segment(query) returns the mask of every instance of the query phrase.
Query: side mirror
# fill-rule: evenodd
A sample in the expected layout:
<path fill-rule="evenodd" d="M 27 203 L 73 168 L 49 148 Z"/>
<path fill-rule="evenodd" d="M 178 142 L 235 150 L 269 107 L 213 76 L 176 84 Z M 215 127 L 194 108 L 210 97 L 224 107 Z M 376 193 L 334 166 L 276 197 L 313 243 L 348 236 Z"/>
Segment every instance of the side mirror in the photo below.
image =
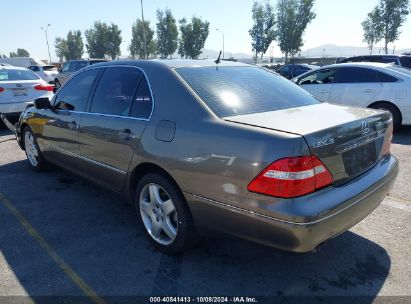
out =
<path fill-rule="evenodd" d="M 40 97 L 42 98 L 38 98 L 34 101 L 34 105 L 36 109 L 50 109 L 51 107 L 50 100 L 46 97 Z"/>

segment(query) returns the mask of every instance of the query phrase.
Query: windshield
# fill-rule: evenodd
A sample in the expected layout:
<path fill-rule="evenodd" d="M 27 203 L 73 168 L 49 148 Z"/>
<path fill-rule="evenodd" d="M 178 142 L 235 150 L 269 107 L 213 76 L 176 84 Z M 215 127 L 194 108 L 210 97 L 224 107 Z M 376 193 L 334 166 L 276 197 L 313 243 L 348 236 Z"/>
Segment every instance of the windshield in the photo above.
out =
<path fill-rule="evenodd" d="M 1 69 L 0 72 L 0 81 L 7 81 L 26 80 L 38 80 L 39 78 L 36 74 L 29 70 L 23 70 Z"/>
<path fill-rule="evenodd" d="M 189 67 L 176 69 L 177 72 L 193 90 L 211 109 L 217 116 L 224 117 L 265 112 L 316 104 L 320 102 L 318 101 L 305 91 L 286 79 L 262 68 L 241 66 L 243 67 L 205 67 L 197 68 Z"/>
<path fill-rule="evenodd" d="M 402 66 L 407 68 L 411 68 L 411 57 L 405 56 L 404 57 L 400 57 L 400 61 Z"/>
<path fill-rule="evenodd" d="M 53 65 L 48 65 L 50 66 L 43 66 L 43 70 L 46 71 L 58 71 L 57 67 Z"/>

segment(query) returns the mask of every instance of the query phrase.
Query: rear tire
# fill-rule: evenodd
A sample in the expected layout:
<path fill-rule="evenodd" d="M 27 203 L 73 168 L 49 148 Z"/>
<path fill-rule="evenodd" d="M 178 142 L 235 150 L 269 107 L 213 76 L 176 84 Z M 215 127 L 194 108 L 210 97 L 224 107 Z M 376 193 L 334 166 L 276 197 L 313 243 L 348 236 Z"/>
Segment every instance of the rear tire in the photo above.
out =
<path fill-rule="evenodd" d="M 182 193 L 170 179 L 161 173 L 149 173 L 142 177 L 138 183 L 136 188 L 135 203 L 136 210 L 138 214 L 143 228 L 148 238 L 156 249 L 167 254 L 178 254 L 184 252 L 195 244 L 197 240 L 197 235 L 194 223 L 192 217 Z"/>
<path fill-rule="evenodd" d="M 371 108 L 385 110 L 390 112 L 393 118 L 393 128 L 395 132 L 399 130 L 401 128 L 402 122 L 402 116 L 398 108 L 394 105 L 389 103 L 384 102 L 380 102 L 371 106 Z"/>
<path fill-rule="evenodd" d="M 32 168 L 36 171 L 41 171 L 45 169 L 46 167 L 46 163 L 42 155 L 40 150 L 36 139 L 34 134 L 31 129 L 27 126 L 23 129 L 23 140 L 26 154 L 28 162 Z"/>

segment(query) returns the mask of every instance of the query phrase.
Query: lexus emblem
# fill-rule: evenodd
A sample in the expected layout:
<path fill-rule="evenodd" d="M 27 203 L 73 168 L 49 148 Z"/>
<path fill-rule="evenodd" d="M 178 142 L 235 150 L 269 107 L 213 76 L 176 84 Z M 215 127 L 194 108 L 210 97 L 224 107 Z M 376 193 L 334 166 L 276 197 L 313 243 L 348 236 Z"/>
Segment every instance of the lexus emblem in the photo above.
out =
<path fill-rule="evenodd" d="M 361 125 L 362 127 L 362 132 L 363 134 L 367 134 L 369 133 L 371 129 L 370 125 L 368 121 L 363 121 Z"/>
<path fill-rule="evenodd" d="M 20 88 L 21 86 L 22 88 L 22 84 L 16 84 L 16 87 Z"/>

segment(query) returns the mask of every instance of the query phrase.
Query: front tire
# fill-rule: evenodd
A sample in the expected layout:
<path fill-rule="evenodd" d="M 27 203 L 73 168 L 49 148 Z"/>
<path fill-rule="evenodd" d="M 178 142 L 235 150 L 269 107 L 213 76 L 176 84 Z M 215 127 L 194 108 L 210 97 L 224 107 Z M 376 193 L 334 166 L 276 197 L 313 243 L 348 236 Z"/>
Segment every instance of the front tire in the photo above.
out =
<path fill-rule="evenodd" d="M 45 161 L 42 155 L 40 150 L 36 139 L 34 134 L 30 128 L 26 126 L 23 131 L 23 136 L 25 151 L 27 158 L 28 162 L 33 169 L 37 171 L 41 171 L 45 169 L 46 165 Z"/>
<path fill-rule="evenodd" d="M 156 249 L 168 254 L 177 254 L 183 252 L 195 244 L 197 238 L 196 231 L 192 218 L 184 198 L 180 191 L 172 181 L 164 175 L 159 173 L 149 173 L 141 178 L 137 185 L 135 200 L 135 206 L 145 232 L 150 241 Z"/>

